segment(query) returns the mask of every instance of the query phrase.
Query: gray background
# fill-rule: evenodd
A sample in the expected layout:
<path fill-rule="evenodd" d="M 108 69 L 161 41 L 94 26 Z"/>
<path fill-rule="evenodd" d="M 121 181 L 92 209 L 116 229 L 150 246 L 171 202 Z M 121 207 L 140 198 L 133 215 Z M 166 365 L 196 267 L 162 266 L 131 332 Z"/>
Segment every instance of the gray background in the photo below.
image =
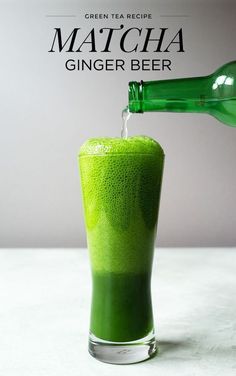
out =
<path fill-rule="evenodd" d="M 81 144 L 89 137 L 108 136 L 119 136 L 121 124 L 121 109 L 126 107 L 128 80 L 147 80 L 202 75 L 207 75 L 228 61 L 235 60 L 236 10 L 236 1 L 128 1 L 1 1 L 0 43 L 1 47 L 0 94 L 1 108 L 0 167 L 1 171 L 0 192 L 0 247 L 45 247 L 84 246 L 86 241 L 83 221 L 79 177 L 77 170 L 76 155 Z M 166 158 L 157 242 L 158 246 L 236 246 L 236 204 L 235 197 L 236 175 L 236 130 L 221 124 L 214 118 L 201 114 L 174 114 L 154 113 L 133 116 L 129 125 L 129 135 L 146 134 L 158 140 L 165 150 Z M 169 27 L 172 33 L 182 25 L 184 32 L 185 53 L 134 55 L 128 58 L 172 58 L 172 72 L 89 72 L 67 72 L 63 66 L 68 54 L 49 54 L 54 27 L 61 27 L 69 32 L 74 27 L 80 27 L 88 31 L 93 27 L 119 26 L 122 22 L 126 26 Z M 111 13 L 120 12 L 152 12 L 152 21 L 85 21 L 82 15 L 88 12 Z M 73 55 L 69 58 L 97 58 L 102 55 L 85 53 L 79 56 Z M 106 58 L 126 58 L 117 49 Z M 63 18 L 44 17 L 45 15 L 74 15 L 77 17 Z"/>

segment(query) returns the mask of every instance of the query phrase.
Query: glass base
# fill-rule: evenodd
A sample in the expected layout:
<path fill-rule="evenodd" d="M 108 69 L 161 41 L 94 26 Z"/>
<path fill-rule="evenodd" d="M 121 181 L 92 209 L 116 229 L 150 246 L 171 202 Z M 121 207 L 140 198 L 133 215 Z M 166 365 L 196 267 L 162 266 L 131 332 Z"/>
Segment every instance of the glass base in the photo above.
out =
<path fill-rule="evenodd" d="M 156 354 L 157 350 L 157 346 L 155 336 L 153 331 L 145 337 L 141 339 L 135 341 L 127 342 L 112 342 L 103 340 L 97 337 L 90 333 L 89 340 L 89 353 L 95 358 L 103 362 L 115 364 L 128 364 L 140 362 L 152 357 Z"/>

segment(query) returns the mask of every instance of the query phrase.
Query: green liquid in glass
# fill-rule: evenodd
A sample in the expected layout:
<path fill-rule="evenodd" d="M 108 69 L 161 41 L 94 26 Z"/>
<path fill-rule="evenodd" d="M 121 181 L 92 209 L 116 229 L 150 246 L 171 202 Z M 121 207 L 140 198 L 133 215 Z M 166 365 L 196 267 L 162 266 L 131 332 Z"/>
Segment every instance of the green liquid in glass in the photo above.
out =
<path fill-rule="evenodd" d="M 88 245 L 91 260 L 93 287 L 90 329 L 97 338 L 115 342 L 126 342 L 135 340 L 145 337 L 153 328 L 153 319 L 150 286 L 153 253 L 157 222 L 164 158 L 163 150 L 158 143 L 150 138 L 141 136 L 124 139 L 118 138 L 90 139 L 81 147 L 79 160 Z"/>

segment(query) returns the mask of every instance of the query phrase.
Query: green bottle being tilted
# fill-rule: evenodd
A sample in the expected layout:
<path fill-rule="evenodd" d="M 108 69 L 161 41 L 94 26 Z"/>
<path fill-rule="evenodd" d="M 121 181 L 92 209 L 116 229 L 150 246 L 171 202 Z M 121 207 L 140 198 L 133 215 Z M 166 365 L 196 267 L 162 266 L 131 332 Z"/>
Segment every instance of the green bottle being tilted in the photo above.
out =
<path fill-rule="evenodd" d="M 207 76 L 155 81 L 137 82 L 129 82 L 129 103 L 128 107 L 130 112 L 135 113 L 141 113 L 149 111 L 182 112 L 198 112 L 207 113 L 213 116 L 223 123 L 236 128 L 236 61 L 232 61 L 224 65 L 212 74 Z"/>

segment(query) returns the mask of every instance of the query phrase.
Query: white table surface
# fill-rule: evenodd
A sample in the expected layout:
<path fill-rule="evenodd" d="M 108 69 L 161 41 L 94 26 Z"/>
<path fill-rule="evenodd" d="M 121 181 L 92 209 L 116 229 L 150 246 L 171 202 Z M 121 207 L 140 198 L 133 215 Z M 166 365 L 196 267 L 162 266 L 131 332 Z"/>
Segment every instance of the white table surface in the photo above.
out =
<path fill-rule="evenodd" d="M 176 249 L 158 249 L 155 255 L 152 285 L 153 307 L 160 350 L 158 355 L 152 359 L 135 365 L 111 365 L 99 362 L 91 357 L 87 351 L 91 286 L 89 265 L 87 251 L 82 249 L 0 249 L 0 376 L 92 376 L 96 375 L 107 376 L 157 375 L 192 376 L 236 375 L 236 249 L 198 249 Z"/>

